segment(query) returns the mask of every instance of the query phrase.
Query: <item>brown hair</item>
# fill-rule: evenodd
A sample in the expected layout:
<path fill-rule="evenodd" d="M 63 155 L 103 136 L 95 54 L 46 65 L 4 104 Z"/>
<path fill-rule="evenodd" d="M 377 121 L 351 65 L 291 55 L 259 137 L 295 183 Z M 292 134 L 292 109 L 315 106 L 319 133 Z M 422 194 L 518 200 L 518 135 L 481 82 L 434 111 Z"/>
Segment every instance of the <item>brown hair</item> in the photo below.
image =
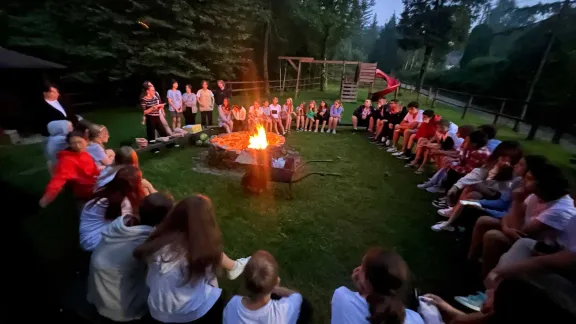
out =
<path fill-rule="evenodd" d="M 134 256 L 140 260 L 149 259 L 161 249 L 167 245 L 173 256 L 169 259 L 161 262 L 170 262 L 183 256 L 187 262 L 187 282 L 194 282 L 198 279 L 205 276 L 208 268 L 215 273 L 220 269 L 223 249 L 220 230 L 216 222 L 214 210 L 211 200 L 206 196 L 199 194 L 185 198 L 178 203 L 145 242 L 134 250 Z"/>
<path fill-rule="evenodd" d="M 105 126 L 97 124 L 92 124 L 88 126 L 88 134 L 89 138 L 91 141 L 97 138 L 103 131 L 107 130 L 107 128 Z"/>
<path fill-rule="evenodd" d="M 249 298 L 254 299 L 258 299 L 270 294 L 274 288 L 278 285 L 279 270 L 279 266 L 273 255 L 263 249 L 254 253 L 249 261 L 246 265 L 243 272 L 245 288 L 246 288 Z"/>
<path fill-rule="evenodd" d="M 363 261 L 363 267 L 367 281 L 371 284 L 372 290 L 366 298 L 369 307 L 370 315 L 367 319 L 371 324 L 387 323 L 388 324 L 400 324 L 404 323 L 405 315 L 405 308 L 399 296 L 399 291 L 409 279 L 409 272 L 407 264 L 397 253 L 379 248 L 372 248 L 366 254 Z"/>
<path fill-rule="evenodd" d="M 469 125 L 461 125 L 463 126 L 459 126 L 458 129 L 457 133 L 459 134 L 459 137 L 464 138 L 464 139 L 470 135 L 476 128 L 475 126 Z"/>
<path fill-rule="evenodd" d="M 104 218 L 107 220 L 113 220 L 120 216 L 121 216 L 121 206 L 124 199 L 128 199 L 132 207 L 134 214 L 137 214 L 139 205 L 144 196 L 141 185 L 142 177 L 140 170 L 134 166 L 128 165 L 119 169 L 112 180 L 94 193 L 91 199 L 91 204 L 94 204 L 103 199 L 107 199 L 108 206 L 105 213 Z"/>
<path fill-rule="evenodd" d="M 136 152 L 132 147 L 128 146 L 122 146 L 118 151 L 116 155 L 115 154 L 115 158 L 114 162 L 116 166 L 127 165 L 131 165 L 139 168 L 139 164 L 138 157 Z"/>

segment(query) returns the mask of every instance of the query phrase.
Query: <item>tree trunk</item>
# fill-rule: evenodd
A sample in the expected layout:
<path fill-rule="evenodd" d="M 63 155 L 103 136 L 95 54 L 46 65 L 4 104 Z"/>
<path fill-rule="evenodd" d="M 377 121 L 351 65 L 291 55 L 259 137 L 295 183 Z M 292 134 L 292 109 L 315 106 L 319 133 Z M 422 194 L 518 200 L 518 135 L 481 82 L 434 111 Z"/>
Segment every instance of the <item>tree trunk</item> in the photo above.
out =
<path fill-rule="evenodd" d="M 326 91 L 327 89 L 328 84 L 327 71 L 327 64 L 323 62 L 322 66 L 321 75 L 321 91 Z M 323 60 L 327 60 L 327 52 L 329 33 L 326 33 L 323 41 L 322 48 L 322 58 Z"/>
<path fill-rule="evenodd" d="M 270 94 L 269 77 L 268 60 L 269 42 L 271 25 L 269 21 L 266 21 L 265 26 L 264 42 L 263 57 L 263 75 L 265 91 L 266 95 L 269 96 Z"/>
<path fill-rule="evenodd" d="M 564 130 L 562 129 L 556 129 L 552 138 L 551 141 L 554 144 L 560 144 L 560 141 L 564 133 Z"/>
<path fill-rule="evenodd" d="M 421 66 L 419 76 L 417 87 L 416 90 L 418 94 L 424 83 L 424 80 L 429 61 L 430 61 L 431 55 L 433 50 L 433 46 L 426 46 L 424 54 L 424 57 Z"/>

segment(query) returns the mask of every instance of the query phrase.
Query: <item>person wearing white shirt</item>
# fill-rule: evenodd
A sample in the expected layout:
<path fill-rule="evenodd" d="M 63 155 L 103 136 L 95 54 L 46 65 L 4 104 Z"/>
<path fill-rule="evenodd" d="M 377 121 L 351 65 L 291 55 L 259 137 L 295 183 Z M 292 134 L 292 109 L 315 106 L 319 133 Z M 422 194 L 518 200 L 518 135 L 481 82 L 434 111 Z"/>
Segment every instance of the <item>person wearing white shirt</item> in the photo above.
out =
<path fill-rule="evenodd" d="M 202 81 L 202 88 L 197 92 L 196 97 L 198 104 L 201 116 L 201 124 L 204 126 L 212 126 L 212 121 L 213 111 L 215 102 L 214 95 L 212 91 L 208 89 L 208 81 Z"/>
<path fill-rule="evenodd" d="M 333 295 L 331 305 L 332 312 L 331 319 L 331 324 L 367 324 L 372 323 L 403 324 L 425 324 L 419 314 L 405 307 L 399 295 L 401 290 L 409 279 L 409 270 L 407 264 L 397 253 L 377 248 L 371 248 L 363 258 L 362 264 L 353 270 L 352 277 L 357 293 L 345 287 L 337 288 Z"/>
<path fill-rule="evenodd" d="M 309 310 L 304 302 L 302 295 L 286 288 L 280 287 L 279 266 L 274 257 L 268 251 L 258 251 L 254 253 L 244 269 L 244 283 L 247 293 L 247 297 L 239 296 L 234 296 L 225 307 L 223 317 L 223 323 L 228 324 L 255 324 L 266 323 L 285 324 L 308 323 L 310 314 Z"/>
<path fill-rule="evenodd" d="M 386 152 L 394 153 L 398 152 L 396 145 L 398 141 L 400 136 L 403 136 L 405 143 L 409 139 L 411 135 L 416 133 L 419 126 L 423 119 L 423 110 L 418 109 L 419 105 L 418 102 L 410 102 L 407 107 L 408 107 L 408 112 L 400 124 L 396 125 L 394 130 L 392 142 L 391 147 Z"/>
<path fill-rule="evenodd" d="M 283 135 L 284 133 L 285 135 L 284 125 L 283 127 L 281 116 L 282 107 L 278 103 L 278 99 L 279 98 L 275 97 L 273 99 L 273 103 L 269 106 L 271 119 L 272 119 L 272 124 L 276 133 L 280 135 L 279 129 L 279 127 Z"/>
<path fill-rule="evenodd" d="M 246 117 L 247 113 L 245 108 L 241 106 L 237 105 L 233 105 L 232 111 L 233 123 L 233 131 L 241 131 L 246 129 Z"/>

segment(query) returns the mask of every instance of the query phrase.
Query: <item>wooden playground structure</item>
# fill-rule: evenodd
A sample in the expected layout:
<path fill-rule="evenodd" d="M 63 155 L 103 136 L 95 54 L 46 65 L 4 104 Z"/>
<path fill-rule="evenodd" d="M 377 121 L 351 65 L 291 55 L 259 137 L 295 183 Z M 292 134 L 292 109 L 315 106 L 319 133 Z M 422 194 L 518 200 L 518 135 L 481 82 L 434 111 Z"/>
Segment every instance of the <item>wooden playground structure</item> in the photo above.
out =
<path fill-rule="evenodd" d="M 370 93 L 372 93 L 373 87 L 375 81 L 377 68 L 377 63 L 367 63 L 355 61 L 321 60 L 317 60 L 311 57 L 303 57 L 279 56 L 280 63 L 280 87 L 282 92 L 284 88 L 288 67 L 288 63 L 296 72 L 296 82 L 294 99 L 298 98 L 302 68 L 302 64 L 329 64 L 342 66 L 342 71 L 340 81 L 340 97 L 343 102 L 356 102 L 359 87 L 362 83 L 370 85 Z M 355 72 L 353 76 L 346 73 L 346 66 L 356 66 Z M 284 72 L 282 69 L 283 61 L 288 62 L 284 66 Z"/>

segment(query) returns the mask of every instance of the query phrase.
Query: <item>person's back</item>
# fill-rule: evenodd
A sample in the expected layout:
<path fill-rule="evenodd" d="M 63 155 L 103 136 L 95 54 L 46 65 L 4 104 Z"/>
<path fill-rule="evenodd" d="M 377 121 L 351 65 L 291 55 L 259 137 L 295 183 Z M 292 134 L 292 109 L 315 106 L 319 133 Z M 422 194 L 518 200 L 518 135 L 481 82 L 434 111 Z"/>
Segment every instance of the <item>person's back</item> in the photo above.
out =
<path fill-rule="evenodd" d="M 55 167 L 54 175 L 47 187 L 47 192 L 55 191 L 55 187 L 60 187 L 60 178 L 70 181 L 71 185 L 76 197 L 79 199 L 87 199 L 91 196 L 96 179 L 100 172 L 90 154 L 84 151 L 80 152 L 76 152 L 69 150 L 62 150 L 57 155 L 58 162 Z"/>
<path fill-rule="evenodd" d="M 278 276 L 278 272 L 279 268 L 277 262 L 271 254 L 265 251 L 259 251 L 254 253 L 244 269 L 244 274 L 245 286 L 248 293 L 248 297 L 238 296 L 234 296 L 229 302 L 224 310 L 223 318 L 225 324 L 263 324 L 267 323 L 290 324 L 296 324 L 300 317 L 300 322 L 304 322 L 308 321 L 307 314 L 301 314 L 301 309 L 303 302 L 302 295 L 293 291 L 278 286 L 280 280 Z M 272 294 L 279 298 L 272 298 Z"/>
<path fill-rule="evenodd" d="M 155 226 L 160 223 L 173 207 L 171 198 L 159 193 L 155 193 L 146 197 L 139 206 L 139 220 L 130 215 L 120 217 L 113 221 L 102 233 L 102 238 L 92 255 L 90 263 L 90 271 L 88 281 L 88 301 L 95 305 L 100 314 L 115 321 L 132 321 L 140 318 L 148 312 L 147 301 L 149 292 L 146 282 L 146 267 L 145 263 L 134 258 L 133 253 L 136 248 L 146 240 L 153 231 Z"/>
<path fill-rule="evenodd" d="M 146 225 L 126 226 L 132 216 L 126 215 L 118 218 L 102 231 L 102 238 L 93 253 L 91 258 L 88 285 L 88 301 L 95 305 L 100 315 L 116 321 L 129 321 L 139 319 L 148 312 L 147 302 L 148 294 L 148 289 L 145 283 L 146 271 L 145 264 L 138 261 L 133 257 L 133 250 L 147 239 L 154 228 Z"/>

